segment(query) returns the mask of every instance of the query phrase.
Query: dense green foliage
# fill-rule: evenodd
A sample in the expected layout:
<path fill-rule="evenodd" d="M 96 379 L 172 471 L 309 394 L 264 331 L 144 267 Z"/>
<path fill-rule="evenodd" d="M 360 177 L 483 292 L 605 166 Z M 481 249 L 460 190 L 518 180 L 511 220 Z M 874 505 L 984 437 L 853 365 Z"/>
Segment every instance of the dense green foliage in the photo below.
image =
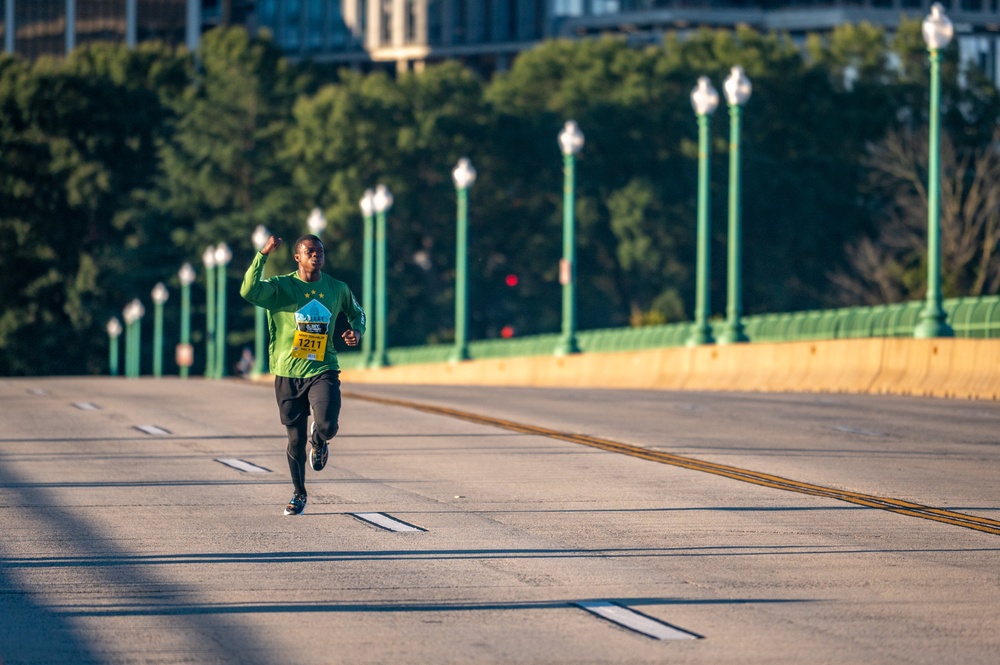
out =
<path fill-rule="evenodd" d="M 319 206 L 327 216 L 328 271 L 360 290 L 362 229 L 358 201 L 365 189 L 383 181 L 396 197 L 389 215 L 389 339 L 391 346 L 444 342 L 453 338 L 455 199 L 451 171 L 459 157 L 469 156 L 479 173 L 470 198 L 471 338 L 497 337 L 504 325 L 526 335 L 559 328 L 562 197 L 562 161 L 555 138 L 566 119 L 576 118 L 587 139 L 577 162 L 579 321 L 580 329 L 685 320 L 693 311 L 696 127 L 688 96 L 699 75 L 709 75 L 719 91 L 731 65 L 741 63 L 754 85 L 743 123 L 744 312 L 753 313 L 796 310 L 864 300 L 857 287 L 841 288 L 860 238 L 876 238 L 886 210 L 900 207 L 871 174 L 873 148 L 895 131 L 920 130 L 926 123 L 927 65 L 917 23 L 906 23 L 891 43 L 879 29 L 851 25 L 809 40 L 805 50 L 781 36 L 707 31 L 639 49 L 618 40 L 548 42 L 519 56 L 511 70 L 486 81 L 453 62 L 398 77 L 342 71 L 323 81 L 321 68 L 294 68 L 265 40 L 236 29 L 208 32 L 197 55 L 148 45 L 133 51 L 105 44 L 79 49 L 64 61 L 0 59 L 0 375 L 98 373 L 106 370 L 106 321 L 134 296 L 148 302 L 151 286 L 163 280 L 173 294 L 167 309 L 167 345 L 177 342 L 178 266 L 188 260 L 199 270 L 204 247 L 225 240 L 232 246 L 229 342 L 238 346 L 252 338 L 252 309 L 236 295 L 237 282 L 252 255 L 251 232 L 260 223 L 290 241 L 304 232 L 308 211 Z M 951 50 L 944 66 L 946 127 L 958 154 L 985 146 L 1000 109 L 995 88 L 971 71 L 962 88 Z M 725 310 L 728 117 L 724 102 L 712 120 L 713 313 Z M 921 255 L 900 260 L 900 283 L 920 283 Z M 193 343 L 200 348 L 205 293 L 196 282 Z M 272 272 L 292 270 L 289 252 L 282 247 L 268 266 Z"/>

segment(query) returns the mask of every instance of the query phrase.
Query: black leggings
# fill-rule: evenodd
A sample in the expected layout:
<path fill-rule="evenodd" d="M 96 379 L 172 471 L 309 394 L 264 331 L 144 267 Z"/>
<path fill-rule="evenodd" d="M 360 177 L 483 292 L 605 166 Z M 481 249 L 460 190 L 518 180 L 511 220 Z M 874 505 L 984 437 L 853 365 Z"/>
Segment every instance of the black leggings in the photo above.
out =
<path fill-rule="evenodd" d="M 309 441 L 308 428 L 308 419 L 311 410 L 317 429 L 317 438 L 327 442 L 339 432 L 339 418 L 341 402 L 339 371 L 330 371 L 311 378 L 300 379 L 277 376 L 275 380 L 275 392 L 282 424 L 286 426 L 288 435 L 287 458 L 295 494 L 305 494 L 305 470 L 308 457 L 306 446 Z"/>

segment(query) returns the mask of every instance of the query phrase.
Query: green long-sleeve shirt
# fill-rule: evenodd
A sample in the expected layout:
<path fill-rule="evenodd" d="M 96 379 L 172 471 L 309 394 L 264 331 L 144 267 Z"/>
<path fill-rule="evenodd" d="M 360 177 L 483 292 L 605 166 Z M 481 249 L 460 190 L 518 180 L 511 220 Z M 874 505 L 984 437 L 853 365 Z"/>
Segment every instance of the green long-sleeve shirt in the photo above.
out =
<path fill-rule="evenodd" d="M 249 302 L 266 310 L 270 334 L 269 355 L 271 372 L 276 375 L 293 378 L 307 378 L 339 367 L 333 342 L 334 324 L 338 314 L 343 311 L 351 328 L 363 334 L 366 329 L 366 316 L 347 285 L 323 273 L 317 282 L 304 282 L 296 272 L 260 280 L 267 257 L 258 252 L 246 273 L 240 290 L 241 296 Z"/>

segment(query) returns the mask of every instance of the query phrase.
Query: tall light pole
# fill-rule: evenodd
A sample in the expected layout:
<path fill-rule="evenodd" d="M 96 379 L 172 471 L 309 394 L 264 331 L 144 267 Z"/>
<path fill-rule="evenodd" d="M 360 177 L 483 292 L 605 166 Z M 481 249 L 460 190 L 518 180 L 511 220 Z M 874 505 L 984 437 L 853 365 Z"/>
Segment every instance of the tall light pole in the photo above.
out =
<path fill-rule="evenodd" d="M 179 367 L 180 378 L 184 379 L 188 378 L 191 364 L 193 360 L 193 350 L 190 343 L 191 285 L 195 279 L 195 273 L 190 263 L 185 262 L 179 270 L 178 275 L 181 286 L 181 320 L 180 343 L 176 354 Z"/>
<path fill-rule="evenodd" d="M 387 211 L 392 207 L 393 197 L 388 188 L 380 183 L 376 188 L 373 197 L 373 205 L 376 216 L 376 250 L 375 265 L 376 329 L 375 352 L 371 363 L 371 367 L 383 367 L 388 364 L 387 349 L 387 278 L 386 269 L 387 265 L 386 224 Z"/>
<path fill-rule="evenodd" d="M 321 209 L 316 206 L 311 212 L 307 220 L 307 225 L 311 233 L 322 240 L 322 235 L 327 225 L 327 221 Z"/>
<path fill-rule="evenodd" d="M 267 355 L 265 349 L 265 310 L 257 305 L 255 311 L 255 359 L 252 376 L 257 377 L 268 371 Z M 270 237 L 270 233 L 264 225 L 259 225 L 255 228 L 252 238 L 253 247 L 259 252 L 265 245 Z"/>
<path fill-rule="evenodd" d="M 215 248 L 210 246 L 205 249 L 202 258 L 205 269 L 206 299 L 206 352 L 204 378 L 213 378 L 215 369 L 215 327 L 216 323 L 215 314 L 215 277 L 214 273 L 215 261 Z"/>
<path fill-rule="evenodd" d="M 125 368 L 124 373 L 127 378 L 134 378 L 135 374 L 134 366 L 134 349 L 135 345 L 134 332 L 135 314 L 134 305 L 134 301 L 130 301 L 123 309 L 122 316 L 125 326 Z"/>
<path fill-rule="evenodd" d="M 935 2 L 931 7 L 930 13 L 924 20 L 922 26 L 923 36 L 928 48 L 931 68 L 930 95 L 928 178 L 928 268 L 926 301 L 913 334 L 918 338 L 952 337 L 954 330 L 948 325 L 942 305 L 940 263 L 940 118 L 940 68 L 941 52 L 952 40 L 954 32 L 953 26 L 940 3 Z"/>
<path fill-rule="evenodd" d="M 468 348 L 468 278 L 467 270 L 468 256 L 468 192 L 476 178 L 476 171 L 468 158 L 462 157 L 452 173 L 457 195 L 456 265 L 455 310 L 455 348 L 451 357 L 452 363 L 469 359 Z"/>
<path fill-rule="evenodd" d="M 359 202 L 363 218 L 364 231 L 363 244 L 362 308 L 367 318 L 372 316 L 372 308 L 374 287 L 373 283 L 374 227 L 374 193 L 373 189 L 367 189 Z M 373 349 L 371 341 L 371 335 L 362 336 L 361 347 L 363 366 L 371 364 L 373 356 Z"/>
<path fill-rule="evenodd" d="M 153 353 L 153 373 L 154 377 L 158 378 L 162 377 L 163 369 L 163 305 L 169 299 L 169 294 L 163 283 L 157 283 L 154 287 L 151 293 L 151 297 L 154 303 L 154 330 Z"/>
<path fill-rule="evenodd" d="M 233 255 L 226 243 L 222 242 L 215 249 L 214 255 L 218 281 L 216 339 L 216 367 L 214 376 L 221 379 L 226 373 L 226 268 Z"/>
<path fill-rule="evenodd" d="M 691 92 L 691 102 L 696 114 L 699 134 L 698 165 L 697 222 L 697 258 L 695 322 L 687 342 L 688 347 L 712 343 L 714 341 L 708 319 L 710 312 L 710 298 L 711 226 L 709 189 L 710 155 L 709 127 L 711 117 L 717 108 L 720 97 L 707 76 L 703 76 L 698 79 L 697 87 Z"/>
<path fill-rule="evenodd" d="M 107 322 L 106 329 L 109 339 L 109 372 L 111 376 L 117 376 L 119 372 L 119 338 L 122 332 L 122 326 L 117 317 L 113 317 Z"/>
<path fill-rule="evenodd" d="M 555 351 L 556 355 L 565 355 L 579 352 L 576 336 L 576 314 L 575 285 L 577 272 L 575 254 L 575 157 L 584 145 L 585 139 L 575 120 L 568 120 L 557 138 L 563 155 L 564 167 L 563 227 L 563 257 L 560 263 L 560 282 L 562 286 L 562 334 Z"/>
<path fill-rule="evenodd" d="M 730 150 L 728 244 L 728 288 L 727 319 L 724 331 L 718 341 L 722 344 L 744 342 L 748 341 L 741 318 L 742 310 L 742 240 L 741 217 L 740 158 L 740 119 L 742 106 L 749 100 L 752 90 L 751 83 L 740 66 L 734 66 L 724 83 L 724 88 L 730 115 Z"/>
<path fill-rule="evenodd" d="M 126 323 L 126 373 L 129 378 L 138 378 L 141 373 L 141 320 L 145 313 L 144 307 L 138 299 L 134 299 L 123 309 L 123 317 Z"/>

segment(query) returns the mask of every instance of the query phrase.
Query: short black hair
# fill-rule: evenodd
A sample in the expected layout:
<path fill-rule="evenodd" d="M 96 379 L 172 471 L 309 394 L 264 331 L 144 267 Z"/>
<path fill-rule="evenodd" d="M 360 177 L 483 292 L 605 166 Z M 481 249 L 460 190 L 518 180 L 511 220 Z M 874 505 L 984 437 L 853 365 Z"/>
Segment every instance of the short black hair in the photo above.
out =
<path fill-rule="evenodd" d="M 323 244 L 320 238 L 315 235 L 311 234 L 306 234 L 297 239 L 293 247 L 293 254 L 298 254 L 300 246 L 307 241 L 311 241 L 319 244 L 321 248 L 323 248 Z"/>

